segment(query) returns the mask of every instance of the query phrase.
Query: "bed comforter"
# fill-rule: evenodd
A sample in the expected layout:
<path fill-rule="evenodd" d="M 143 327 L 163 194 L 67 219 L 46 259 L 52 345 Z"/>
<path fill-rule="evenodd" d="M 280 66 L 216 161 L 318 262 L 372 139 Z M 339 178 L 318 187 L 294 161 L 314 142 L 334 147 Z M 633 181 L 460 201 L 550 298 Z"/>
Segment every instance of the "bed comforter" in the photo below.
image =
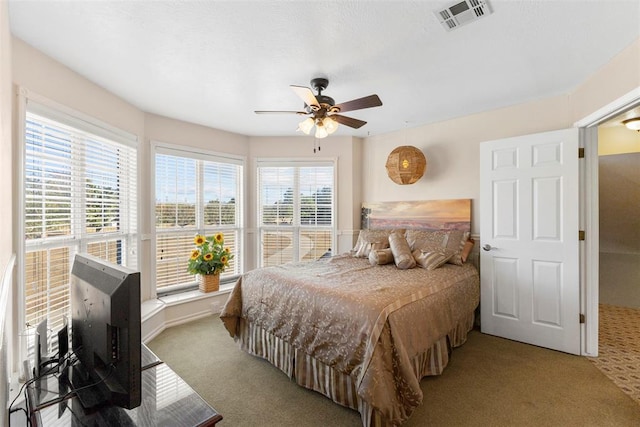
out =
<path fill-rule="evenodd" d="M 239 324 L 241 318 L 261 328 L 325 364 L 353 378 L 359 398 L 364 400 L 392 425 L 403 423 L 423 400 L 422 392 L 411 364 L 414 356 L 425 352 L 437 341 L 444 337 L 475 309 L 479 301 L 479 277 L 476 269 L 471 265 L 457 266 L 448 264 L 431 272 L 421 268 L 400 271 L 394 265 L 372 266 L 367 260 L 346 254 L 309 263 L 294 263 L 254 270 L 242 276 L 237 282 L 220 316 L 231 336 L 238 340 Z"/>

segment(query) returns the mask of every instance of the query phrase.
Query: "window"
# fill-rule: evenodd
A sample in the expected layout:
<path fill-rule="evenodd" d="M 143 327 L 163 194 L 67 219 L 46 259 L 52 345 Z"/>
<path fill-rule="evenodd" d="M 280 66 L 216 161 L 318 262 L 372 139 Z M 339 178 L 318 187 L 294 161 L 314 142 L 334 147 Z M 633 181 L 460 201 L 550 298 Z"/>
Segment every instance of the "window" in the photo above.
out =
<path fill-rule="evenodd" d="M 70 315 L 70 270 L 76 253 L 83 252 L 132 268 L 137 268 L 136 144 L 135 137 L 119 131 L 103 128 L 96 124 L 28 100 L 25 117 L 23 186 L 24 250 L 22 260 L 24 279 L 24 320 L 29 325 L 34 325 L 46 318 L 50 329 L 62 327 L 63 316 Z"/>
<path fill-rule="evenodd" d="M 241 212 L 242 160 L 157 145 L 155 151 L 155 242 L 156 246 L 155 267 L 157 291 L 161 293 L 195 286 L 195 279 L 187 270 L 187 264 L 194 246 L 194 235 L 200 234 L 209 236 L 218 232 L 224 233 L 225 244 L 234 256 L 225 272 L 221 274 L 221 279 L 230 280 L 241 272 L 242 210 Z"/>
<path fill-rule="evenodd" d="M 292 261 L 304 261 L 317 259 L 323 256 L 330 255 L 334 246 L 335 227 L 334 216 L 334 162 L 276 162 L 258 161 L 259 224 L 261 245 L 260 250 L 260 265 L 265 267 Z"/>

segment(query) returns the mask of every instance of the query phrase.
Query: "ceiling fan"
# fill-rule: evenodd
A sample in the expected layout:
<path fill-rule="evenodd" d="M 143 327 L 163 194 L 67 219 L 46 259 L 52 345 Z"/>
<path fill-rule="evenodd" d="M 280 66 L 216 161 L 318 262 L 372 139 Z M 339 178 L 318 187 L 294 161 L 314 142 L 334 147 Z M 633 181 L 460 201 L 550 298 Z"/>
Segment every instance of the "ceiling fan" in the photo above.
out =
<path fill-rule="evenodd" d="M 322 95 L 322 91 L 325 90 L 329 83 L 328 79 L 324 78 L 315 78 L 310 81 L 311 86 L 318 92 L 316 96 L 310 88 L 296 85 L 291 85 L 292 90 L 304 101 L 305 105 L 304 111 L 254 111 L 258 114 L 270 114 L 272 113 L 304 115 L 309 117 L 299 123 L 298 129 L 308 135 L 315 124 L 316 127 L 315 138 L 324 138 L 337 130 L 339 123 L 349 127 L 357 129 L 365 125 L 367 122 L 342 115 L 338 113 L 381 106 L 382 103 L 379 97 L 375 94 L 345 102 L 336 105 L 334 99 L 328 96 Z"/>

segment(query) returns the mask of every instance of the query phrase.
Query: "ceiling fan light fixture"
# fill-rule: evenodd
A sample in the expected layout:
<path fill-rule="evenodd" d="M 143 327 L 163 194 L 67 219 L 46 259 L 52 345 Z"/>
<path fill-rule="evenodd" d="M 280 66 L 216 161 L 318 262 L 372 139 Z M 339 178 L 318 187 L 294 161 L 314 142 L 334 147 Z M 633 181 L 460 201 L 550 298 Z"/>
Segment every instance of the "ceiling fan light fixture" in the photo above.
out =
<path fill-rule="evenodd" d="M 330 117 L 325 117 L 322 122 L 323 126 L 329 134 L 333 134 L 338 128 L 339 123 Z"/>
<path fill-rule="evenodd" d="M 633 130 L 640 131 L 640 117 L 636 117 L 636 118 L 627 119 L 622 122 L 628 129 Z"/>
<path fill-rule="evenodd" d="M 307 135 L 309 135 L 314 125 L 314 121 L 313 118 L 309 117 L 302 121 L 298 124 L 298 129 Z"/>
<path fill-rule="evenodd" d="M 316 138 L 321 139 L 326 137 L 330 134 L 329 133 L 325 127 L 320 120 L 316 125 L 316 129 L 315 136 Z"/>
<path fill-rule="evenodd" d="M 339 114 L 345 112 L 382 106 L 382 100 L 375 94 L 344 102 L 336 105 L 334 99 L 321 93 L 328 85 L 329 81 L 325 78 L 313 78 L 310 84 L 317 91 L 316 95 L 310 88 L 296 85 L 289 85 L 295 94 L 304 101 L 304 111 L 272 111 L 256 110 L 255 114 L 276 113 L 285 113 L 309 116 L 298 124 L 297 130 L 309 136 L 315 126 L 314 136 L 318 139 L 324 138 L 336 132 L 340 124 L 353 129 L 358 129 L 367 124 L 367 122 Z"/>

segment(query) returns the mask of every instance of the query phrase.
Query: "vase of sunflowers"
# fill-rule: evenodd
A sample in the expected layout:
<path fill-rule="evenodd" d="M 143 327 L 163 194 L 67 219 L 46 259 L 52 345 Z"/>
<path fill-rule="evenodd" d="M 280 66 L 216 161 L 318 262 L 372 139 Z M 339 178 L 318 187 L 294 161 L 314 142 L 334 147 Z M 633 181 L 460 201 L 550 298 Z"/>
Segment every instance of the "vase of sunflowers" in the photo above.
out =
<path fill-rule="evenodd" d="M 211 292 L 219 290 L 220 274 L 229 266 L 229 262 L 233 257 L 228 248 L 224 246 L 224 237 L 223 233 L 218 233 L 208 237 L 201 235 L 196 235 L 194 239 L 194 243 L 196 247 L 192 252 L 188 265 L 188 269 L 189 273 L 197 275 L 197 281 L 202 292 Z"/>

